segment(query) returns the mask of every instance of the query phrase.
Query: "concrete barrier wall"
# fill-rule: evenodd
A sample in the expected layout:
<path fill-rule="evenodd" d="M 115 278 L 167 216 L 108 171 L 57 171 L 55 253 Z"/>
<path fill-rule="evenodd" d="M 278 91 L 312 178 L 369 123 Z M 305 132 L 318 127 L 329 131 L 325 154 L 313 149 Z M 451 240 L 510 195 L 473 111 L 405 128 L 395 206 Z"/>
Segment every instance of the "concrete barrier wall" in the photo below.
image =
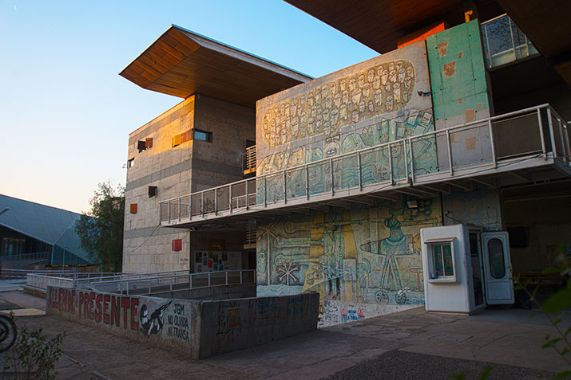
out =
<path fill-rule="evenodd" d="M 192 352 L 198 347 L 197 343 L 192 341 L 192 337 L 198 337 L 200 326 L 195 322 L 200 315 L 200 305 L 197 301 L 141 296 L 131 296 L 78 289 L 48 287 L 47 312 L 52 315 L 58 315 L 71 320 L 105 329 L 112 333 L 124 335 L 137 339 L 144 339 L 151 343 L 164 346 L 175 347 L 190 353 L 193 357 L 199 353 Z"/>
<path fill-rule="evenodd" d="M 214 301 L 203 301 L 201 312 L 201 343 L 200 358 L 205 358 L 213 355 L 245 348 L 264 343 L 315 330 L 317 326 L 319 307 L 319 293 L 306 293 L 291 296 L 271 297 Z"/>
<path fill-rule="evenodd" d="M 220 353 L 244 348 L 316 329 L 319 305 L 319 294 L 313 293 L 292 296 L 201 301 L 196 300 L 140 296 L 131 296 L 78 289 L 48 287 L 47 312 L 51 315 L 56 315 L 81 323 L 104 329 L 112 333 L 126 336 L 150 344 L 175 348 L 189 354 L 192 359 L 204 358 Z"/>

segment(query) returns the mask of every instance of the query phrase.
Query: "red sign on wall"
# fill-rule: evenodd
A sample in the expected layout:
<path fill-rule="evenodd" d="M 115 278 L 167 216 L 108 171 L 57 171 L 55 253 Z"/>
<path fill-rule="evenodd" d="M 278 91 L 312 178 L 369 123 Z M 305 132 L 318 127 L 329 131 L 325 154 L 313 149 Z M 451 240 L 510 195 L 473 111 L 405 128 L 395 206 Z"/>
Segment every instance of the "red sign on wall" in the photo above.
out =
<path fill-rule="evenodd" d="M 172 251 L 178 252 L 182 250 L 182 239 L 176 239 L 172 240 Z"/>

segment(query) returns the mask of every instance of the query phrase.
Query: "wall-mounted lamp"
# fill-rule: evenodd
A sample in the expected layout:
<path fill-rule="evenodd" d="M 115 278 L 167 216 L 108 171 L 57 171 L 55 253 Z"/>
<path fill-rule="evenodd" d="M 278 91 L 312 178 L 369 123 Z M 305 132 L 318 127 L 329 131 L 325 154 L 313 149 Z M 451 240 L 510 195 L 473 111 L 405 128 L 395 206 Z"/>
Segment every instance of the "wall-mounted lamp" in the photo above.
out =
<path fill-rule="evenodd" d="M 418 209 L 419 205 L 417 200 L 407 200 L 407 207 L 410 209 Z"/>

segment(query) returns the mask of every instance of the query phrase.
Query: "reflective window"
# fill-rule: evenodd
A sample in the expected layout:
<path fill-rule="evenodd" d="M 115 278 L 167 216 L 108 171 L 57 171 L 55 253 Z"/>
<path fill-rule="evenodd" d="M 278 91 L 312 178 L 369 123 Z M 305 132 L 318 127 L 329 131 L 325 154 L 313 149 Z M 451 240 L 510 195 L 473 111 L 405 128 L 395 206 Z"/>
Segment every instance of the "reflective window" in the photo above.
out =
<path fill-rule="evenodd" d="M 452 256 L 452 252 L 451 243 L 445 243 L 432 244 L 431 251 L 432 264 L 431 273 L 431 277 L 434 279 L 442 277 L 449 277 L 454 276 L 454 272 Z"/>
<path fill-rule="evenodd" d="M 488 241 L 488 256 L 490 273 L 493 278 L 497 279 L 501 279 L 505 277 L 506 273 L 503 244 L 501 240 L 497 238 L 494 238 Z"/>
<path fill-rule="evenodd" d="M 481 24 L 482 31 L 482 35 L 487 65 L 490 68 L 496 67 L 528 57 L 539 54 L 535 48 L 525 35 L 507 15 L 504 15 L 485 22 Z"/>

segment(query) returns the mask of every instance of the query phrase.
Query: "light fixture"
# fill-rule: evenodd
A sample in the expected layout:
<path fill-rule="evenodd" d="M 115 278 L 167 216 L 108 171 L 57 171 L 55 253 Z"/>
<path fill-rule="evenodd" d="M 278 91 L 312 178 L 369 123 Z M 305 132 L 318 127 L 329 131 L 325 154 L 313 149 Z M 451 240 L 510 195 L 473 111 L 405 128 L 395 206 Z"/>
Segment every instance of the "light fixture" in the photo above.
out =
<path fill-rule="evenodd" d="M 417 200 L 407 200 L 407 207 L 410 209 L 418 209 L 419 205 Z"/>

